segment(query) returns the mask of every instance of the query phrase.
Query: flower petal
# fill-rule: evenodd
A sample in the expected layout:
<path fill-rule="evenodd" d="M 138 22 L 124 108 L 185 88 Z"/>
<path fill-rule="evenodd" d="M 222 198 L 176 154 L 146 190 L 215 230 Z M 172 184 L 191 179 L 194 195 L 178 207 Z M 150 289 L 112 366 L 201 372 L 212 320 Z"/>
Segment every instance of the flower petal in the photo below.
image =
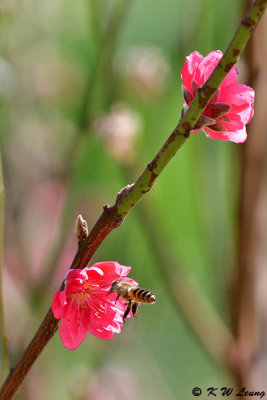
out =
<path fill-rule="evenodd" d="M 86 269 L 88 279 L 97 279 L 102 284 L 106 282 L 108 282 L 112 283 L 112 281 L 121 277 L 127 276 L 129 272 L 131 268 L 132 267 L 127 267 L 119 264 L 119 263 L 115 261 L 111 261 L 109 262 L 103 262 L 94 264 L 92 267 Z M 100 271 L 101 269 L 101 273 L 100 275 Z"/>
<path fill-rule="evenodd" d="M 213 131 L 207 128 L 205 130 L 206 135 L 212 139 L 214 140 L 231 141 L 237 143 L 242 143 L 246 141 L 247 137 L 246 127 L 244 125 L 243 129 L 232 132 L 229 132 L 221 133 Z"/>
<path fill-rule="evenodd" d="M 219 97 L 220 101 L 223 101 L 231 105 L 231 111 L 239 114 L 241 119 L 244 124 L 246 124 L 250 121 L 253 116 L 254 110 L 253 108 L 255 93 L 253 89 L 247 86 L 242 84 L 236 83 L 237 84 L 232 84 L 228 86 L 222 91 L 220 91 L 220 95 Z"/>
<path fill-rule="evenodd" d="M 67 295 L 70 295 L 74 293 L 78 293 L 82 291 L 83 287 L 82 283 L 85 282 L 78 279 L 69 279 L 71 280 L 66 280 L 66 287 Z"/>
<path fill-rule="evenodd" d="M 101 282 L 108 280 L 112 281 L 116 279 L 115 270 L 115 266 L 113 262 L 99 262 L 101 263 L 96 263 L 90 267 L 85 269 L 89 280 L 91 279 L 95 279 Z"/>
<path fill-rule="evenodd" d="M 65 280 L 75 279 L 79 279 L 82 280 L 86 279 L 86 276 L 84 270 L 80 269 L 69 269 L 66 274 L 65 276 Z"/>
<path fill-rule="evenodd" d="M 85 315 L 83 318 L 86 325 L 87 330 L 93 335 L 105 340 L 111 340 L 113 337 L 114 332 L 111 330 L 107 330 L 106 327 L 113 324 L 114 317 L 116 316 L 116 312 L 114 312 L 110 307 L 109 312 L 109 317 L 101 318 L 95 314 L 95 313 L 90 310 L 85 310 Z M 115 332 L 115 327 L 114 330 Z"/>
<path fill-rule="evenodd" d="M 199 65 L 200 77 L 199 82 L 196 82 L 201 86 L 208 79 L 222 57 L 223 53 L 219 50 L 215 51 L 213 51 L 209 53 L 206 57 L 204 57 L 202 61 Z"/>
<path fill-rule="evenodd" d="M 87 333 L 86 329 L 81 324 L 78 328 L 77 325 L 77 321 L 73 320 L 70 322 L 65 319 L 62 319 L 60 327 L 60 337 L 62 341 L 64 346 L 69 350 L 75 350 L 82 342 L 85 338 Z M 76 334 L 75 336 L 74 334 L 74 330 Z"/>
<path fill-rule="evenodd" d="M 186 61 L 182 69 L 181 74 L 183 85 L 190 93 L 191 91 L 191 85 L 193 80 L 195 79 L 198 84 L 199 82 L 198 83 L 199 76 L 198 69 L 199 65 L 203 59 L 203 57 L 199 52 L 195 51 L 188 56 L 186 57 Z M 195 78 L 195 74 L 197 78 L 196 80 Z"/>
<path fill-rule="evenodd" d="M 113 338 L 114 334 L 115 333 L 110 330 L 103 329 L 99 329 L 93 326 L 90 326 L 88 330 L 90 333 L 99 338 L 105 340 L 111 340 Z"/>
<path fill-rule="evenodd" d="M 62 291 L 60 290 L 56 292 L 53 298 L 52 306 L 52 310 L 55 318 L 59 319 L 63 317 L 66 304 L 67 304 L 66 295 L 66 294 L 65 290 Z"/>
<path fill-rule="evenodd" d="M 236 66 L 233 66 L 229 73 L 228 73 L 226 77 L 221 84 L 220 87 L 221 90 L 224 90 L 226 86 L 237 83 L 238 75 L 238 71 Z"/>
<path fill-rule="evenodd" d="M 238 130 L 243 129 L 244 124 L 241 119 L 239 115 L 234 113 L 235 112 L 231 112 L 227 114 L 227 116 L 229 119 L 229 121 L 225 120 L 218 119 L 218 121 L 225 129 L 225 131 L 234 131 Z"/>
<path fill-rule="evenodd" d="M 76 349 L 82 342 L 86 336 L 86 332 L 87 332 L 85 324 L 84 325 L 83 311 L 75 301 L 71 300 L 67 305 L 61 324 L 60 329 L 60 336 L 62 341 L 64 345 L 67 349 L 72 350 Z"/>

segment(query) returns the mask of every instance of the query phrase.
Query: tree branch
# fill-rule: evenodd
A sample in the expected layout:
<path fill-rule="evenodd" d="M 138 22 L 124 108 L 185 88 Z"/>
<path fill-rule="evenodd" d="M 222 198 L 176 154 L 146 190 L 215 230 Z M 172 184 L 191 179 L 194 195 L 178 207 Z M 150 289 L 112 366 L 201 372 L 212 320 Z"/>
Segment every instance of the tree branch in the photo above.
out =
<path fill-rule="evenodd" d="M 4 196 L 5 198 L 4 184 L 2 170 L 2 166 L 1 153 L 0 156 L 0 366 L 1 370 L 0 377 L 1 384 L 3 380 L 8 368 L 8 355 L 7 342 L 5 334 L 4 308 L 3 301 L 3 244 L 3 240 L 4 236 L 3 232 L 4 228 Z"/>
<path fill-rule="evenodd" d="M 267 5 L 267 0 L 255 0 L 250 9 L 242 20 L 234 36 L 223 57 L 206 83 L 198 91 L 190 107 L 161 149 L 136 182 L 125 195 L 120 198 L 112 207 L 105 206 L 103 212 L 87 238 L 79 244 L 77 253 L 70 268 L 82 268 L 86 267 L 92 256 L 109 232 L 110 232 L 121 224 L 128 213 L 136 204 L 151 188 L 154 184 L 155 180 L 178 150 L 183 145 L 197 121 L 219 86 L 233 66 L 237 61 L 240 54 L 256 25 L 263 13 Z M 57 330 L 59 320 L 55 319 L 50 308 L 41 325 L 30 344 L 17 364 L 11 371 L 1 389 L 0 396 L 2 400 L 9 400 L 13 397 L 32 365 L 48 342 Z"/>

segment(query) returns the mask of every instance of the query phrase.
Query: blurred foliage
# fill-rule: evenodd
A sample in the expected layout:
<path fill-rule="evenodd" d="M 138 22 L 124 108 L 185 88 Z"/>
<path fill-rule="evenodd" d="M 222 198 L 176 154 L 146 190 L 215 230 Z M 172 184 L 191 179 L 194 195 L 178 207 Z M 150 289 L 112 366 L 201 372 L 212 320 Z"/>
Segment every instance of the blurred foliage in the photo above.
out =
<path fill-rule="evenodd" d="M 99 216 L 103 203 L 114 203 L 117 192 L 127 183 L 122 165 L 107 151 L 100 136 L 96 136 L 90 122 L 107 112 L 113 103 L 120 101 L 136 112 L 142 122 L 142 131 L 137 138 L 136 149 L 135 178 L 153 157 L 177 123 L 183 102 L 179 75 L 186 55 L 195 50 L 205 54 L 216 49 L 225 50 L 241 16 L 240 3 L 231 1 L 157 0 L 81 0 L 77 2 L 62 0 L 46 2 L 28 0 L 23 2 L 0 2 L 0 115 L 1 143 L 6 189 L 6 216 L 5 305 L 11 360 L 17 359 L 39 324 L 58 285 L 62 280 L 75 252 L 74 221 L 80 211 L 91 227 Z M 169 298 L 169 290 L 155 265 L 154 249 L 134 209 L 122 226 L 108 237 L 97 252 L 93 261 L 114 260 L 133 267 L 131 275 L 142 286 L 155 292 L 159 301 L 153 306 L 141 306 L 137 320 L 129 320 L 111 343 L 89 336 L 78 350 L 72 352 L 65 350 L 57 333 L 30 373 L 16 399 L 23 399 L 124 399 L 163 399 L 191 398 L 192 387 L 227 386 L 230 380 L 229 373 L 215 362 L 198 342 Z M 164 239 L 180 261 L 177 267 L 183 269 L 197 280 L 221 317 L 228 323 L 228 284 L 234 257 L 238 173 L 235 144 L 212 141 L 200 133 L 192 136 L 173 160 L 143 202 L 154 214 L 158 235 L 168 232 Z M 156 80 L 152 92 L 137 90 L 125 72 L 130 53 L 136 46 L 159 51 L 166 66 L 166 79 L 158 89 Z M 63 226 L 69 241 L 63 248 L 55 278 L 46 291 L 48 301 L 41 305 L 27 306 L 32 288 L 44 272 L 43 268 L 57 232 Z M 67 222 L 59 224 L 64 196 L 68 198 Z M 64 174 L 69 165 L 73 166 L 66 181 Z"/>

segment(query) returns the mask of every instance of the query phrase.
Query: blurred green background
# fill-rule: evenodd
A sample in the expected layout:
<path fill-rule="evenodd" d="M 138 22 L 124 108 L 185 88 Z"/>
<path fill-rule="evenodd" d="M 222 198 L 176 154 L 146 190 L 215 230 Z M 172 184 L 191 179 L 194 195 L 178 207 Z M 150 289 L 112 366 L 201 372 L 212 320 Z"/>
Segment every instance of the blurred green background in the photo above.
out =
<path fill-rule="evenodd" d="M 224 51 L 232 36 L 242 15 L 242 1 L 186 0 L 90 0 L 18 1 L 0 2 L 0 122 L 2 158 L 6 198 L 4 272 L 4 300 L 6 327 L 11 365 L 18 358 L 38 327 L 76 251 L 74 227 L 77 214 L 81 212 L 91 228 L 100 214 L 103 205 L 113 203 L 119 190 L 128 183 L 132 183 L 162 145 L 178 122 L 183 102 L 180 74 L 186 56 L 196 49 L 204 55 L 216 48 Z M 229 326 L 229 282 L 234 261 L 238 176 L 237 145 L 209 140 L 200 132 L 189 139 L 168 166 L 151 191 L 129 215 L 121 227 L 110 234 L 95 254 L 93 261 L 116 260 L 123 264 L 132 266 L 131 277 L 156 294 L 158 301 L 153 305 L 141 306 L 136 320 L 128 320 L 119 335 L 108 343 L 90 335 L 75 352 L 64 349 L 57 333 L 31 370 L 15 399 L 127 400 L 138 399 L 192 399 L 192 387 L 232 386 L 231 373 L 210 352 L 194 332 L 187 318 L 202 322 L 220 352 L 220 341 L 214 333 L 213 319 L 199 308 L 199 296 L 207 300 L 212 314 Z M 192 304 L 189 316 L 182 311 L 170 285 L 170 276 L 177 276 L 180 281 L 184 276 L 198 286 L 198 293 L 184 285 L 186 301 Z M 124 140 L 126 147 L 119 147 Z"/>

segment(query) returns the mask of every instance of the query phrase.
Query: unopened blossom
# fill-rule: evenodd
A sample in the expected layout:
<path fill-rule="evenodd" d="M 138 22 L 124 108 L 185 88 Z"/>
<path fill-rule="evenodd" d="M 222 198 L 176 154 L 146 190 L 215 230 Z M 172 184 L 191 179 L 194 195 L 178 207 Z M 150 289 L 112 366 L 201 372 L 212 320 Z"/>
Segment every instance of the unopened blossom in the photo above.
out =
<path fill-rule="evenodd" d="M 223 81 L 197 123 L 195 129 L 201 129 L 210 139 L 215 139 L 240 143 L 244 142 L 247 138 L 246 125 L 250 121 L 253 116 L 254 110 L 254 90 L 248 86 L 243 84 L 237 83 L 237 68 L 234 66 Z M 204 84 L 214 70 L 223 55 L 221 51 L 217 50 L 210 53 L 205 57 L 196 51 L 187 56 L 181 73 L 183 93 L 185 102 L 185 110 L 189 107 L 196 94 L 198 88 Z M 192 130 L 195 134 L 197 130 Z"/>
<path fill-rule="evenodd" d="M 123 164 L 127 165 L 134 161 L 136 153 L 135 152 L 135 143 L 142 126 L 139 114 L 132 110 L 125 103 L 114 103 L 108 113 L 96 119 L 93 123 L 92 127 L 96 134 L 101 137 L 107 150 L 111 153 L 113 157 Z"/>
<path fill-rule="evenodd" d="M 113 338 L 114 333 L 120 333 L 123 322 L 123 315 L 125 311 L 125 301 L 120 298 L 116 301 L 116 294 L 112 293 L 108 294 L 111 285 L 114 280 L 122 278 L 137 286 L 137 282 L 125 277 L 129 272 L 131 267 L 121 265 L 117 262 L 99 262 L 88 268 L 82 269 L 72 269 L 67 272 L 65 280 L 65 288 L 56 292 L 53 299 L 52 310 L 56 319 L 62 319 L 60 327 L 60 337 L 65 347 L 70 350 L 76 349 L 82 342 L 85 338 L 88 332 L 102 339 L 109 340 Z"/>

